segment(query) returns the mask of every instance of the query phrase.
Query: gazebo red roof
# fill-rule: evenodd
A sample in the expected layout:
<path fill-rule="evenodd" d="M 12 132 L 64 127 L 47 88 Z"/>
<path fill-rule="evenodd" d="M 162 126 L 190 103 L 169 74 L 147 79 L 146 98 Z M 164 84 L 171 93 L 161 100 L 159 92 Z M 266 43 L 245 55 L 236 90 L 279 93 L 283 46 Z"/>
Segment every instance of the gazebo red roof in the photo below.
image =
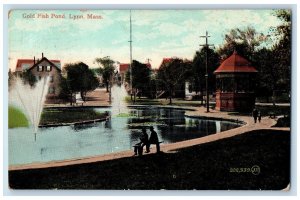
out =
<path fill-rule="evenodd" d="M 222 64 L 213 72 L 216 73 L 233 73 L 237 72 L 256 73 L 257 71 L 251 64 L 249 61 L 242 57 L 243 56 L 238 55 L 236 51 L 234 51 L 232 55 L 222 62 Z"/>

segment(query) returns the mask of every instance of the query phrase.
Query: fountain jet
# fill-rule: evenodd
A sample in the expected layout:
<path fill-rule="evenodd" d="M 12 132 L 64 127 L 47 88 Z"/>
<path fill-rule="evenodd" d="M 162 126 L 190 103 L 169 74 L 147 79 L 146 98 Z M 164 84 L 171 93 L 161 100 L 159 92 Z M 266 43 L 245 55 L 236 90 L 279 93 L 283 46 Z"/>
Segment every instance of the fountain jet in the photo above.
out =
<path fill-rule="evenodd" d="M 48 90 L 49 84 L 49 77 L 45 77 L 43 78 L 34 85 L 36 86 L 31 86 L 28 84 L 24 84 L 23 80 L 21 78 L 17 77 L 16 77 L 14 81 L 14 83 L 10 92 L 10 102 L 21 109 L 25 114 L 31 123 L 35 136 L 35 142 L 36 140 L 36 135 L 38 130 L 38 126 L 40 121 L 41 115 Z"/>
<path fill-rule="evenodd" d="M 115 85 L 113 85 L 112 90 L 112 95 L 111 110 L 111 114 L 112 116 L 116 116 L 122 114 L 128 114 L 127 102 L 126 104 L 125 99 L 125 98 L 127 95 L 126 89 L 125 89 L 124 85 L 119 86 Z"/>

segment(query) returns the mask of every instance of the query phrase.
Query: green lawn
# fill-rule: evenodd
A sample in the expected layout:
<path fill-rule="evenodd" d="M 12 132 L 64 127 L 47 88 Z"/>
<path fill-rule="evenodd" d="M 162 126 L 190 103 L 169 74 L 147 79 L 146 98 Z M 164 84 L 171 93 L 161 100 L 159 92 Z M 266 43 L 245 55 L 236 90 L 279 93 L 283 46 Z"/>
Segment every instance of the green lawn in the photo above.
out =
<path fill-rule="evenodd" d="M 63 108 L 55 109 L 57 108 L 45 109 L 44 110 L 41 117 L 40 125 L 52 124 L 61 123 L 71 123 L 83 121 L 92 120 L 103 118 L 107 115 L 104 113 L 96 112 L 94 109 L 90 108 Z"/>
<path fill-rule="evenodd" d="M 15 107 L 11 106 L 9 106 L 8 115 L 9 119 L 8 120 L 8 126 L 9 128 L 24 127 L 28 127 L 29 125 L 29 123 L 24 113 L 19 109 Z"/>
<path fill-rule="evenodd" d="M 44 110 L 41 117 L 40 124 L 41 125 L 51 124 L 62 123 L 73 123 L 83 121 L 99 119 L 106 117 L 106 114 L 104 113 L 97 112 L 92 109 L 88 108 L 78 108 L 74 109 L 70 108 L 63 108 L 59 109 L 44 109 Z M 9 106 L 9 128 L 25 127 L 29 127 L 29 122 L 26 117 L 24 113 L 19 109 L 15 107 L 11 106 Z"/>
<path fill-rule="evenodd" d="M 257 109 L 260 110 L 260 111 L 263 116 L 268 116 L 270 112 L 274 113 L 276 115 L 290 115 L 291 109 L 290 111 L 290 106 L 275 106 L 277 107 L 269 106 L 256 106 Z"/>
<path fill-rule="evenodd" d="M 162 98 L 160 99 L 150 99 L 142 97 L 143 98 L 136 98 L 136 102 L 133 103 L 131 100 L 130 96 L 126 96 L 128 97 L 125 97 L 125 100 L 128 104 L 133 105 L 169 105 L 169 99 Z M 177 99 L 176 98 L 172 99 L 172 105 L 175 106 L 199 106 L 201 105 L 201 101 L 189 101 L 181 99 Z"/>

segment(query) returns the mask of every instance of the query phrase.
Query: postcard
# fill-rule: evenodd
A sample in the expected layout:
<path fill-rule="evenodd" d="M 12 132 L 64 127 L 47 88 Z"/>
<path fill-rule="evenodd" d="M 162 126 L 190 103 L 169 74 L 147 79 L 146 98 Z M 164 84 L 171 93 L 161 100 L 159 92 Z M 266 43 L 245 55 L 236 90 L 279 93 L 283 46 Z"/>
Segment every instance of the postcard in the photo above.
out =
<path fill-rule="evenodd" d="M 142 190 L 272 190 L 287 191 L 291 188 L 291 110 L 291 97 L 292 9 L 233 9 L 149 10 L 24 10 L 12 9 L 8 15 L 8 44 L 9 48 L 8 99 L 8 179 L 10 190 L 31 189 Z"/>

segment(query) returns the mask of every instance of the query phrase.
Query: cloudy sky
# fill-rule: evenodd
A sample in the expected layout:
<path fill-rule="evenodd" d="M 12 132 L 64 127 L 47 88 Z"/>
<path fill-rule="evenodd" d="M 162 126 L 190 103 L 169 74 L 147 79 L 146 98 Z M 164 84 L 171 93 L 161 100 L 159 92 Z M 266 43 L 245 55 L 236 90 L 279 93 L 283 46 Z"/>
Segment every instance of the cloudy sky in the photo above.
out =
<path fill-rule="evenodd" d="M 96 57 L 110 56 L 114 60 L 123 63 L 129 63 L 130 58 L 129 49 L 129 10 L 12 10 L 9 15 L 9 63 L 11 70 L 15 69 L 17 59 L 29 59 L 35 57 L 40 59 L 42 51 L 48 59 L 56 59 L 61 60 L 62 65 L 79 61 L 85 62 L 91 67 L 98 67 L 94 62 Z M 132 10 L 133 59 L 144 62 L 149 58 L 153 67 L 157 68 L 164 57 L 176 57 L 192 59 L 195 53 L 199 48 L 199 44 L 204 43 L 205 39 L 198 37 L 208 31 L 210 36 L 209 43 L 217 47 L 224 42 L 224 36 L 230 29 L 250 26 L 254 27 L 257 31 L 267 34 L 270 27 L 277 26 L 280 22 L 277 18 L 272 15 L 273 10 L 255 10 L 139 10 Z M 96 16 L 97 19 L 88 19 L 88 15 Z M 74 19 L 75 15 L 80 18 Z M 60 16 L 65 18 L 56 18 Z"/>

